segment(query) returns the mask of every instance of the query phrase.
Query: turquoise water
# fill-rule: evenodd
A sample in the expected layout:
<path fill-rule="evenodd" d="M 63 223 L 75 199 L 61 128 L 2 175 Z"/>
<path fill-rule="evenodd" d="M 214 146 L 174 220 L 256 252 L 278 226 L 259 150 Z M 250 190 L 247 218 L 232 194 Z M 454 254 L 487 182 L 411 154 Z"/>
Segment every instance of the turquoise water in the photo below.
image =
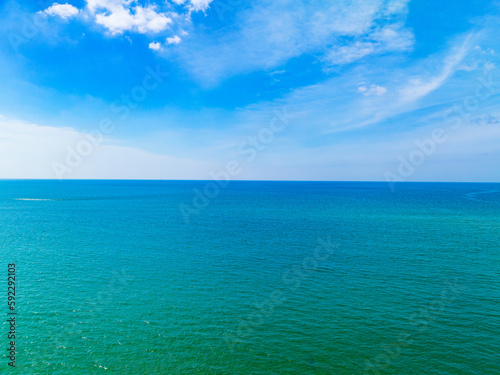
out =
<path fill-rule="evenodd" d="M 178 204 L 192 205 L 195 188 L 203 192 L 206 182 L 86 181 L 0 181 L 0 262 L 6 291 L 8 263 L 16 263 L 17 312 L 16 369 L 10 368 L 5 352 L 0 373 L 33 374 L 422 374 L 500 374 L 500 184 L 400 184 L 393 193 L 385 183 L 233 182 L 215 197 L 202 202 L 186 223 Z M 7 292 L 3 303 L 2 348 L 7 349 Z"/>

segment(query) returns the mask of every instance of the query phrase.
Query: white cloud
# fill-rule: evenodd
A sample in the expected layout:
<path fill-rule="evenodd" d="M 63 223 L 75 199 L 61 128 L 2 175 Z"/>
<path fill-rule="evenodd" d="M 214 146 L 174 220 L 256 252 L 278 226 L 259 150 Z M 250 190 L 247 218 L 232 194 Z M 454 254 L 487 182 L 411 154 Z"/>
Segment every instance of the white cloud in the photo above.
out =
<path fill-rule="evenodd" d="M 484 65 L 484 68 L 488 71 L 492 70 L 496 68 L 496 65 L 495 64 L 490 62 L 486 62 Z"/>
<path fill-rule="evenodd" d="M 20 121 L 1 119 L 0 125 L 0 178 L 46 178 L 53 179 L 58 177 L 54 171 L 54 163 L 65 164 L 68 153 L 68 147 L 76 150 L 80 141 L 87 140 L 85 134 L 71 128 L 61 128 L 31 124 Z M 81 163 L 70 172 L 63 175 L 63 178 L 102 178 L 173 179 L 194 179 L 204 177 L 207 170 L 212 170 L 215 166 L 188 158 L 150 153 L 138 148 L 115 145 L 105 141 L 97 145 L 88 156 L 84 157 Z"/>
<path fill-rule="evenodd" d="M 150 33 L 158 33 L 166 30 L 169 24 L 172 23 L 172 19 L 165 13 L 157 12 L 155 5 L 140 6 L 142 5 L 135 5 L 131 0 L 87 0 L 87 7 L 89 11 L 95 18 L 95 22 L 104 27 L 113 35 L 120 35 L 126 31 L 130 31 L 143 34 Z"/>
<path fill-rule="evenodd" d="M 172 37 L 168 37 L 166 40 L 166 43 L 169 44 L 179 44 L 181 42 L 181 38 L 178 36 L 176 35 Z"/>
<path fill-rule="evenodd" d="M 448 49 L 425 58 L 415 59 L 411 62 L 402 66 L 390 56 L 377 58 L 376 62 L 364 67 L 353 67 L 345 70 L 320 83 L 295 89 L 269 106 L 269 108 L 287 105 L 291 112 L 304 114 L 299 124 L 315 124 L 302 127 L 308 130 L 299 134 L 296 138 L 307 139 L 316 131 L 322 134 L 328 134 L 344 131 L 360 131 L 364 127 L 390 124 L 394 129 L 403 129 L 409 125 L 406 117 L 418 117 L 421 121 L 414 124 L 415 127 L 422 126 L 422 112 L 433 111 L 443 105 L 452 105 L 473 94 L 477 84 L 475 77 L 479 73 L 467 73 L 455 74 L 461 63 L 469 54 L 474 37 L 461 35 L 451 42 Z M 442 122 L 442 112 L 437 120 Z"/>
<path fill-rule="evenodd" d="M 149 48 L 153 50 L 157 51 L 161 49 L 161 43 L 157 42 L 152 42 L 149 44 Z"/>
<path fill-rule="evenodd" d="M 208 33 L 202 28 L 190 27 L 193 36 L 183 49 L 176 49 L 175 53 L 181 64 L 204 83 L 213 84 L 228 76 L 258 70 L 270 70 L 291 58 L 310 53 L 321 56 L 326 67 L 354 62 L 370 55 L 412 49 L 413 35 L 404 25 L 407 9 L 408 0 L 342 0 L 331 2 L 320 0 L 282 0 L 271 2 L 264 0 L 256 0 L 251 6 L 234 9 L 235 21 L 231 28 L 226 28 L 223 33 L 215 32 Z M 168 37 L 165 44 L 178 44 L 185 33 L 184 28 L 189 23 L 191 12 L 208 11 L 213 0 L 176 0 L 166 1 L 154 0 L 144 3 L 137 0 L 86 0 L 86 7 L 82 10 L 90 20 L 104 28 L 109 35 L 118 36 L 127 32 L 154 35 L 164 35 Z"/>
<path fill-rule="evenodd" d="M 233 27 L 224 29 L 223 33 L 216 32 L 208 33 L 199 29 L 190 33 L 196 35 L 176 53 L 180 61 L 194 76 L 207 85 L 217 84 L 220 80 L 233 75 L 258 70 L 270 70 L 292 58 L 311 53 L 323 57 L 323 61 L 327 66 L 350 63 L 369 55 L 410 50 L 413 44 L 413 34 L 403 26 L 406 15 L 408 1 L 393 1 L 366 0 L 325 2 L 320 0 L 283 0 L 272 2 L 256 0 L 250 8 L 238 10 L 235 14 L 236 19 Z"/>
<path fill-rule="evenodd" d="M 361 59 L 366 56 L 371 55 L 375 51 L 376 47 L 375 43 L 371 42 L 364 42 L 358 41 L 350 45 L 342 46 L 337 46 L 332 49 L 327 55 L 326 60 L 332 64 L 337 65 L 347 64 Z"/>
<path fill-rule="evenodd" d="M 412 48 L 414 41 L 413 34 L 407 30 L 400 24 L 394 24 L 378 28 L 364 36 L 361 39 L 346 45 L 338 45 L 333 47 L 326 55 L 325 61 L 333 65 L 339 65 L 351 63 L 371 55 L 399 51 L 406 51 Z"/>
<path fill-rule="evenodd" d="M 62 4 L 54 3 L 54 4 L 45 10 L 44 13 L 51 16 L 58 16 L 66 20 L 77 15 L 78 15 L 79 11 L 77 8 L 69 4 Z"/>
<path fill-rule="evenodd" d="M 474 60 L 470 62 L 472 63 L 467 64 L 467 63 L 462 64 L 456 69 L 458 70 L 462 70 L 467 72 L 474 71 L 478 69 L 479 69 L 479 65 L 480 61 L 478 60 Z"/>
<path fill-rule="evenodd" d="M 482 54 L 491 55 L 495 55 L 495 50 L 491 48 L 486 48 L 488 49 L 484 50 L 478 45 L 477 44 L 474 48 L 474 50 L 475 50 Z"/>
<path fill-rule="evenodd" d="M 362 93 L 365 96 L 381 96 L 387 93 L 387 89 L 384 87 L 372 84 L 373 85 L 365 86 L 367 85 L 362 85 L 358 87 L 358 92 Z"/>
<path fill-rule="evenodd" d="M 467 54 L 471 49 L 471 41 L 475 35 L 469 34 L 462 43 L 457 47 L 445 58 L 443 67 L 438 74 L 429 78 L 422 78 L 418 77 L 410 79 L 408 85 L 400 90 L 401 98 L 403 102 L 416 100 L 427 95 L 442 86 L 454 72 L 458 69 L 459 65 Z"/>
<path fill-rule="evenodd" d="M 165 43 L 168 45 L 174 44 L 175 45 L 180 43 L 181 42 L 181 38 L 179 36 L 175 35 L 176 36 L 166 38 Z M 149 44 L 149 48 L 156 51 L 160 51 L 164 50 L 162 44 L 159 42 L 152 42 Z"/>
<path fill-rule="evenodd" d="M 190 8 L 194 11 L 206 11 L 209 7 L 210 3 L 211 3 L 215 0 L 190 0 Z"/>
<path fill-rule="evenodd" d="M 173 23 L 175 18 L 180 23 L 189 22 L 189 15 L 193 12 L 202 11 L 206 11 L 213 0 L 191 0 L 187 2 L 184 0 L 173 0 L 174 3 L 183 7 L 174 11 L 165 2 L 157 1 L 151 1 L 144 5 L 137 0 L 86 0 L 86 7 L 80 10 L 69 4 L 62 4 L 55 3 L 44 11 L 46 13 L 50 15 L 56 15 L 66 19 L 77 15 L 80 11 L 85 12 L 85 16 L 104 28 L 110 34 L 114 36 L 121 35 L 126 32 L 132 32 L 142 34 L 158 34 L 163 32 L 169 28 Z"/>

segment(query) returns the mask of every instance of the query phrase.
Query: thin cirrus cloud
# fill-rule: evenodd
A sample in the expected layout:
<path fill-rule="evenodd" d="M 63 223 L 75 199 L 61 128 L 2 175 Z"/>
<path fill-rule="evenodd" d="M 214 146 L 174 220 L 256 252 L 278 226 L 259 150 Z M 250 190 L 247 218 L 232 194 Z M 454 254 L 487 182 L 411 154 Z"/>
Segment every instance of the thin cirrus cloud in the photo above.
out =
<path fill-rule="evenodd" d="M 371 96 L 375 95 L 377 96 L 381 96 L 387 93 L 387 89 L 384 87 L 374 84 L 367 86 L 363 84 L 358 87 L 358 92 L 362 93 L 365 96 Z"/>
<path fill-rule="evenodd" d="M 341 65 L 355 62 L 365 57 L 390 52 L 410 51 L 415 40 L 412 32 L 404 26 L 408 8 L 408 0 L 395 0 L 384 2 L 373 0 L 341 1 L 334 2 L 285 0 L 270 2 L 262 0 L 254 2 L 251 7 L 238 13 L 234 27 L 221 33 L 197 31 L 196 37 L 192 38 L 180 48 L 176 49 L 174 57 L 198 80 L 207 85 L 215 85 L 225 78 L 238 74 L 259 70 L 270 70 L 283 64 L 292 58 L 313 53 L 321 60 L 326 70 L 334 65 Z M 173 56 L 169 50 L 168 57 Z"/>
<path fill-rule="evenodd" d="M 393 24 L 378 28 L 368 33 L 351 44 L 334 46 L 325 56 L 325 60 L 332 65 L 339 65 L 351 63 L 359 60 L 367 56 L 381 54 L 386 52 L 405 51 L 410 50 L 413 46 L 414 41 L 413 34 L 401 24 Z"/>
<path fill-rule="evenodd" d="M 373 101 L 367 100 L 362 106 L 359 102 L 356 106 L 359 110 L 349 125 L 330 130 L 335 131 L 358 128 L 378 123 L 382 121 L 426 105 L 432 106 L 447 99 L 440 99 L 436 104 L 435 99 L 429 104 L 418 104 L 423 100 L 443 87 L 460 70 L 466 70 L 460 67 L 466 61 L 477 61 L 477 53 L 474 49 L 474 43 L 482 42 L 473 32 L 455 39 L 449 49 L 445 53 L 430 57 L 416 65 L 405 70 L 399 69 L 391 70 L 384 87 L 373 85 L 361 87 L 357 90 L 365 96 L 376 96 Z M 490 71 L 487 60 L 479 68 L 478 64 L 477 70 Z M 422 70 L 420 63 L 430 67 Z M 390 82 L 398 82 L 396 85 Z"/>
<path fill-rule="evenodd" d="M 490 73 L 494 69 L 496 56 L 489 53 L 483 53 L 479 45 L 488 44 L 490 32 L 485 31 L 483 36 L 473 33 L 459 36 L 452 40 L 446 50 L 426 58 L 417 60 L 405 67 L 393 67 L 390 71 L 386 69 L 387 60 L 381 58 L 369 69 L 358 69 L 346 70 L 341 76 L 335 75 L 319 84 L 298 88 L 292 91 L 283 99 L 292 112 L 299 112 L 308 114 L 301 122 L 314 125 L 315 131 L 329 134 L 350 131 L 360 131 L 364 128 L 389 123 L 424 110 L 434 108 L 445 103 L 456 104 L 452 101 L 459 93 L 456 86 L 452 91 L 445 88 L 451 83 L 465 90 L 462 95 L 473 95 L 477 84 L 473 77 Z M 409 123 L 396 121 L 394 125 L 396 129 L 405 127 Z M 475 61 L 476 70 L 465 69 L 464 66 L 469 66 Z"/>

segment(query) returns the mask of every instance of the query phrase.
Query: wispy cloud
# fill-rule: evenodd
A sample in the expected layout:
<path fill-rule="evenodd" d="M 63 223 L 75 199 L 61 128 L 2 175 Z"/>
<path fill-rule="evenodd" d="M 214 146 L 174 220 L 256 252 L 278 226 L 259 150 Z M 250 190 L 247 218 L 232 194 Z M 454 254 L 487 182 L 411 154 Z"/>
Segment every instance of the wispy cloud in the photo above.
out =
<path fill-rule="evenodd" d="M 418 104 L 425 98 L 435 91 L 439 89 L 460 69 L 460 65 L 472 50 L 475 34 L 471 33 L 463 37 L 458 37 L 446 52 L 418 61 L 406 68 L 395 68 L 382 74 L 387 76 L 381 77 L 375 68 L 378 84 L 360 84 L 357 90 L 366 97 L 362 100 L 353 100 L 347 108 L 355 108 L 355 112 L 349 115 L 353 111 L 347 109 L 348 118 L 341 116 L 346 119 L 332 123 L 329 132 L 343 131 L 373 125 L 396 116 L 400 116 L 405 113 L 417 110 L 423 106 L 432 106 L 432 100 L 430 103 Z M 442 102 L 441 98 L 438 103 Z"/>
<path fill-rule="evenodd" d="M 409 81 L 408 85 L 400 90 L 401 98 L 402 102 L 414 101 L 428 94 L 442 86 L 446 81 L 457 69 L 465 57 L 472 47 L 472 41 L 475 34 L 469 34 L 461 44 L 454 48 L 450 54 L 445 59 L 441 71 L 436 75 L 429 78 L 414 78 Z"/>
<path fill-rule="evenodd" d="M 45 178 L 54 179 L 59 177 L 54 173 L 53 166 L 55 162 L 64 162 L 64 158 L 68 156 L 68 148 L 75 147 L 78 141 L 86 140 L 86 134 L 69 127 L 64 128 L 38 125 L 26 123 L 22 121 L 0 118 L 0 177 L 5 178 Z M 92 155 L 85 159 L 85 162 L 70 174 L 64 175 L 64 178 L 119 178 L 170 179 L 195 179 L 201 177 L 208 169 L 215 168 L 204 161 L 198 161 L 184 157 L 156 154 L 134 147 L 121 146 L 114 140 L 101 144 Z"/>
<path fill-rule="evenodd" d="M 362 93 L 365 96 L 371 96 L 375 95 L 377 96 L 381 96 L 387 93 L 387 89 L 384 87 L 373 84 L 367 86 L 363 84 L 358 87 L 358 92 Z"/>
<path fill-rule="evenodd" d="M 207 33 L 195 27 L 194 37 L 173 55 L 198 79 L 207 84 L 215 84 L 226 77 L 256 70 L 268 70 L 283 64 L 290 59 L 308 53 L 318 54 L 326 66 L 349 63 L 369 55 L 409 50 L 413 43 L 413 34 L 403 26 L 407 10 L 407 1 L 394 0 L 386 2 L 374 0 L 340 1 L 335 2 L 279 0 L 274 2 L 255 1 L 249 9 L 237 13 L 234 27 L 221 33 Z"/>
<path fill-rule="evenodd" d="M 371 31 L 367 34 L 351 43 L 335 45 L 325 56 L 325 61 L 331 65 L 337 65 L 348 64 L 359 60 L 365 57 L 390 52 L 408 51 L 412 48 L 414 41 L 413 34 L 400 23 L 386 25 Z"/>

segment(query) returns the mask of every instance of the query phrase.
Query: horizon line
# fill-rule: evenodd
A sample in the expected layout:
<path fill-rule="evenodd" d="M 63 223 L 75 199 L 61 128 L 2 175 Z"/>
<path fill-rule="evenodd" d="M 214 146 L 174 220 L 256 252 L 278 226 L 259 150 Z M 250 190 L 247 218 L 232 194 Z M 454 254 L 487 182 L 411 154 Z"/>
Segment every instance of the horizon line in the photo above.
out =
<path fill-rule="evenodd" d="M 108 179 L 104 178 L 76 179 L 55 179 L 33 178 L 0 178 L 0 181 L 57 181 L 61 182 L 72 181 L 142 181 L 147 182 L 151 181 L 164 182 L 202 182 L 221 181 L 223 180 L 205 179 L 145 179 L 123 178 L 112 178 Z M 359 183 L 391 183 L 386 181 L 378 180 L 292 180 L 284 179 L 280 180 L 252 179 L 235 179 L 228 182 L 311 182 L 340 183 L 350 182 Z M 472 184 L 500 184 L 500 181 L 397 181 L 392 183 L 398 184 L 429 183 Z"/>

